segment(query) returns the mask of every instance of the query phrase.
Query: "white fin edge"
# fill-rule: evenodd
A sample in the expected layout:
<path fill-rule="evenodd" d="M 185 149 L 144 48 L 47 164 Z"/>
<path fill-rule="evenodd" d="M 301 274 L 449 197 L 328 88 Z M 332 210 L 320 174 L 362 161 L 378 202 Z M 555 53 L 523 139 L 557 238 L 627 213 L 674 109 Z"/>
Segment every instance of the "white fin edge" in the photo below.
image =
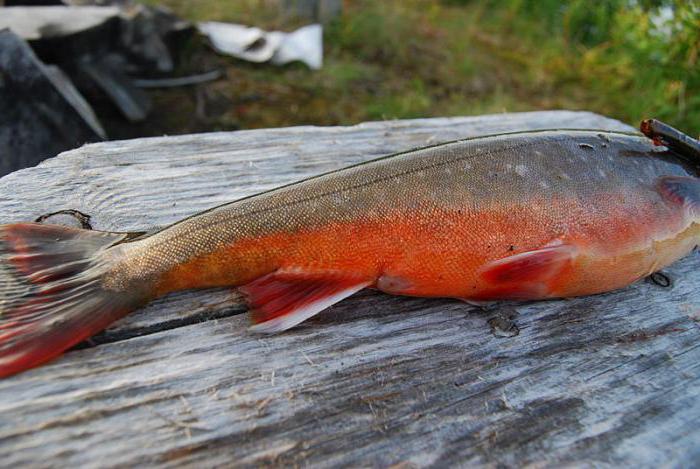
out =
<path fill-rule="evenodd" d="M 364 282 L 342 290 L 334 294 L 310 303 L 301 308 L 295 310 L 291 313 L 257 324 L 253 325 L 249 328 L 252 332 L 269 334 L 281 332 L 291 328 L 306 320 L 338 302 L 369 286 L 372 282 Z"/>

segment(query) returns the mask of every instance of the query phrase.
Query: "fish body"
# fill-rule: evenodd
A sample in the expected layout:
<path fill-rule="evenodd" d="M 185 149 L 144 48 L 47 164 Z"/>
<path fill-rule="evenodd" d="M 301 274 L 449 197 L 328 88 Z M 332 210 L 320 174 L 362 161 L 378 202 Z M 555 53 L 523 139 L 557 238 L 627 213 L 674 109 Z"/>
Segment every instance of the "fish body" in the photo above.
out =
<path fill-rule="evenodd" d="M 25 224 L 1 226 L 5 285 L 0 328 L 0 376 L 10 374 L 51 358 L 41 340 L 63 350 L 146 302 L 175 290 L 237 285 L 246 294 L 257 329 L 270 332 L 287 329 L 362 288 L 375 288 L 391 294 L 433 297 L 452 297 L 472 301 L 511 299 L 526 300 L 579 296 L 621 288 L 670 264 L 700 244 L 700 180 L 697 176 L 697 162 L 639 135 L 618 132 L 554 130 L 496 135 L 457 141 L 402 153 L 326 174 L 227 204 L 184 220 L 151 235 L 131 239 L 125 235 Z M 48 262 L 63 253 L 63 236 L 67 246 L 89 245 L 81 264 L 68 256 L 60 263 Z M 64 323 L 60 329 L 45 326 L 45 319 L 61 315 Z M 46 241 L 57 229 L 59 242 L 47 248 Z"/>
<path fill-rule="evenodd" d="M 647 275 L 683 256 L 698 243 L 699 228 L 696 212 L 678 205 L 660 185 L 660 177 L 692 177 L 692 168 L 642 136 L 584 131 L 566 133 L 553 131 L 514 134 L 460 141 L 404 153 L 328 174 L 228 204 L 183 221 L 142 240 L 123 245 L 123 264 L 113 272 L 116 285 L 125 280 L 152 283 L 157 295 L 184 289 L 245 284 L 279 270 L 309 275 L 333 274 L 361 279 L 388 293 L 473 299 L 533 299 L 584 295 L 619 288 Z M 546 261 L 538 270 L 557 269 L 557 276 L 508 279 L 507 275 L 483 275 L 489 266 L 506 265 L 508 259 L 525 259 L 522 255 L 541 252 Z"/>

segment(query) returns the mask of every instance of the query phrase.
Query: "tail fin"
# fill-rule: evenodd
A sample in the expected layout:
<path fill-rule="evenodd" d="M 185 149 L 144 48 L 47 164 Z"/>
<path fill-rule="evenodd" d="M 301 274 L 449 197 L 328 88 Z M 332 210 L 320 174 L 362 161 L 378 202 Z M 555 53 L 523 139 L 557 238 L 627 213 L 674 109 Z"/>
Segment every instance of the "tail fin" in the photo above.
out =
<path fill-rule="evenodd" d="M 108 256 L 101 255 L 106 249 L 127 238 L 129 234 L 92 231 L 53 225 L 23 223 L 0 226 L 0 377 L 5 377 L 38 365 L 56 357 L 72 346 L 98 332 L 117 319 L 127 314 L 140 304 L 129 295 L 103 289 L 102 279 L 109 266 Z"/>

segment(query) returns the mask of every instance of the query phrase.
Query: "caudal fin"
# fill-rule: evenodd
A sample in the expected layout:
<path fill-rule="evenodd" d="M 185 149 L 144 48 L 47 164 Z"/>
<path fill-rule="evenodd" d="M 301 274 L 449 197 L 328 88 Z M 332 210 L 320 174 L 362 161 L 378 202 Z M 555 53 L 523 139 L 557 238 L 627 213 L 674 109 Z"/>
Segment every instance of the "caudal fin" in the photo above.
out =
<path fill-rule="evenodd" d="M 0 377 L 5 377 L 38 365 L 59 356 L 67 349 L 96 333 L 137 307 L 138 303 L 129 295 L 104 289 L 102 279 L 109 267 L 107 257 L 101 253 L 129 236 L 123 233 L 111 233 L 32 223 L 0 225 Z"/>

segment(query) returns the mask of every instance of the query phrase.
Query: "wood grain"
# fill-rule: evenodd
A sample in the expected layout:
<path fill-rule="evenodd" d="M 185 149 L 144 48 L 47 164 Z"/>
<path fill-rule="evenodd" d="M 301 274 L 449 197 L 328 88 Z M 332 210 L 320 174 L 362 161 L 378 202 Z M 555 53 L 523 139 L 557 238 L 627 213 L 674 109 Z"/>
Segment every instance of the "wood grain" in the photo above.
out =
<path fill-rule="evenodd" d="M 666 289 L 645 281 L 618 292 L 566 301 L 500 304 L 485 311 L 454 301 L 394 297 L 370 292 L 358 294 L 292 331 L 270 337 L 251 334 L 236 294 L 222 290 L 183 293 L 162 299 L 116 324 L 89 344 L 46 366 L 0 382 L 0 465 L 165 466 L 254 466 L 265 465 L 362 466 L 535 465 L 556 466 L 563 464 L 692 466 L 700 457 L 700 325 L 700 260 L 695 253 L 668 269 L 674 285 Z M 0 179 L 0 222 L 27 220 L 67 207 L 90 214 L 96 229 L 134 230 L 165 225 L 209 207 L 314 174 L 397 151 L 473 135 L 536 128 L 582 128 L 629 129 L 624 124 L 589 113 L 543 112 L 479 117 L 382 122 L 343 128 L 300 127 L 145 139 L 89 145 Z M 504 333 L 513 322 L 520 334 Z"/>

